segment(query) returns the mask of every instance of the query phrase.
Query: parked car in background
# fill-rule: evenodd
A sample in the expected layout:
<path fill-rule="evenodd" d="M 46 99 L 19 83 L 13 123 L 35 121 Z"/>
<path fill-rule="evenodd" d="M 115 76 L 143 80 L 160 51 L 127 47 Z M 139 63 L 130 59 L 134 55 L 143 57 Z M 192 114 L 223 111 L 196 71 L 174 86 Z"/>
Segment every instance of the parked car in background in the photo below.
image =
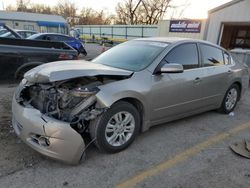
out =
<path fill-rule="evenodd" d="M 87 55 L 87 53 L 84 46 L 83 42 L 81 40 L 67 35 L 54 33 L 41 33 L 33 35 L 29 37 L 28 38 L 28 39 L 37 40 L 57 41 L 65 42 L 66 43 L 78 51 L 79 54 Z"/>
<path fill-rule="evenodd" d="M 4 24 L 0 24 L 0 28 L 1 27 L 11 33 L 16 37 L 14 38 L 6 38 L 0 37 L 0 81 L 7 81 L 16 79 L 20 79 L 23 77 L 24 73 L 33 68 L 39 65 L 53 61 L 70 60 L 78 59 L 78 55 L 77 51 L 68 45 L 62 42 L 58 42 L 42 41 L 22 39 L 21 35 L 17 33 L 13 30 Z"/>
<path fill-rule="evenodd" d="M 0 81 L 6 80 L 5 81 L 17 79 L 21 79 L 23 77 L 24 73 L 37 66 L 46 63 L 54 61 L 71 60 L 78 59 L 78 55 L 77 51 L 72 48 L 65 43 L 57 42 L 38 41 L 22 39 L 0 38 Z"/>
<path fill-rule="evenodd" d="M 246 65 L 235 63 L 228 51 L 214 44 L 199 40 L 170 38 L 144 38 L 126 42 L 110 49 L 90 62 L 84 60 L 57 62 L 41 65 L 27 72 L 15 93 L 12 104 L 13 118 L 13 126 L 16 133 L 23 141 L 37 151 L 47 156 L 70 163 L 78 163 L 85 152 L 85 137 L 88 133 L 92 140 L 101 151 L 114 153 L 125 149 L 132 143 L 139 132 L 147 130 L 152 126 L 207 111 L 217 109 L 221 112 L 227 114 L 233 111 L 237 103 L 248 88 L 248 69 Z"/>
<path fill-rule="evenodd" d="M 23 38 L 27 38 L 33 35 L 38 33 L 39 32 L 28 30 L 15 30 L 16 32 L 20 34 Z"/>
<path fill-rule="evenodd" d="M 2 33 L 0 36 L 1 37 L 5 35 L 7 32 L 9 36 L 10 33 L 12 37 L 8 37 L 11 38 L 15 38 L 20 39 L 23 37 L 14 30 L 8 26 L 4 23 L 1 23 L 0 21 L 0 29 L 2 30 L 0 30 Z"/>
<path fill-rule="evenodd" d="M 25 30 L 14 30 L 15 32 L 19 34 L 22 38 L 27 38 L 33 35 L 39 33 L 35 31 Z M 8 32 L 6 33 L 5 33 L 1 35 L 0 36 L 0 37 L 11 38 L 16 38 L 12 33 Z"/>
<path fill-rule="evenodd" d="M 237 58 L 238 61 L 244 63 L 248 65 L 250 69 L 250 49 L 243 49 L 237 48 L 232 50 L 231 49 L 231 54 L 236 58 Z"/>
<path fill-rule="evenodd" d="M 0 36 L 8 32 L 6 29 L 0 29 Z"/>
<path fill-rule="evenodd" d="M 238 48 L 231 50 L 231 53 L 235 59 L 241 63 L 248 65 L 248 66 L 250 70 L 250 49 L 245 49 Z M 250 79 L 250 73 L 249 75 L 249 81 Z"/>

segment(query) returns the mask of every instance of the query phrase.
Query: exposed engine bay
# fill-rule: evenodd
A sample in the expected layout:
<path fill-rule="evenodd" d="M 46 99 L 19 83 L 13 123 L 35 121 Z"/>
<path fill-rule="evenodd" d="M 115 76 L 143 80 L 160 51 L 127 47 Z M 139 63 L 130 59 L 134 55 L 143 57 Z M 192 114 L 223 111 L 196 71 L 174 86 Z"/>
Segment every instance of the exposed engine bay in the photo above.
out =
<path fill-rule="evenodd" d="M 31 106 L 39 110 L 41 113 L 53 118 L 70 123 L 71 127 L 75 129 L 78 133 L 84 133 L 88 127 L 89 121 L 95 119 L 99 115 L 103 113 L 107 109 L 99 108 L 97 107 L 96 102 L 97 100 L 95 95 L 99 90 L 98 86 L 106 84 L 115 81 L 120 80 L 126 78 L 123 76 L 96 76 L 92 77 L 85 77 L 57 82 L 49 83 L 43 83 L 30 85 L 25 87 L 21 92 L 19 96 L 18 102 L 25 106 Z"/>

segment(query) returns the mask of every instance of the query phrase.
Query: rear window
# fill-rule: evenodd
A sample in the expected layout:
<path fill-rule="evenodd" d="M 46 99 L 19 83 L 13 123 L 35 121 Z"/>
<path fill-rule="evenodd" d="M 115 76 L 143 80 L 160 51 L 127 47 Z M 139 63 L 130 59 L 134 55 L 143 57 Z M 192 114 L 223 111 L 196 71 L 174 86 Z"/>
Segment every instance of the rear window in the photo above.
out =
<path fill-rule="evenodd" d="M 201 51 L 202 55 L 202 61 L 204 66 L 206 67 L 211 66 L 215 66 L 224 65 L 224 61 L 223 52 L 221 49 L 211 46 L 203 44 L 200 44 Z"/>

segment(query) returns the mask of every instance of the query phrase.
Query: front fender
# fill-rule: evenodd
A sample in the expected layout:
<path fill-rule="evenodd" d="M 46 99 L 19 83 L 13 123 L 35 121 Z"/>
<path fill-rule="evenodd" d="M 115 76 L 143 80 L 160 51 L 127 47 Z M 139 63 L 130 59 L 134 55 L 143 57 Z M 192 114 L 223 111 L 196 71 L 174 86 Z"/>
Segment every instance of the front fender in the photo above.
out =
<path fill-rule="evenodd" d="M 96 95 L 97 99 L 97 106 L 100 108 L 109 108 L 116 102 L 123 99 L 135 99 L 141 103 L 143 107 L 144 111 L 143 112 L 143 119 L 144 123 L 142 124 L 146 125 L 146 129 L 144 125 L 143 130 L 145 130 L 148 128 L 150 120 L 150 115 L 149 98 L 147 97 L 150 91 L 151 87 L 151 77 L 144 74 L 143 72 L 144 75 L 135 74 L 130 78 L 118 81 L 111 82 L 111 83 L 100 86 L 98 86 L 100 90 Z"/>
<path fill-rule="evenodd" d="M 111 107 L 114 103 L 120 100 L 127 98 L 131 98 L 135 99 L 139 101 L 143 104 L 144 108 L 148 106 L 148 104 L 145 97 L 139 93 L 134 91 L 128 90 L 127 91 L 117 92 L 119 93 L 114 93 L 112 94 L 101 91 L 96 95 L 97 99 L 97 101 L 100 107 L 107 108 Z"/>

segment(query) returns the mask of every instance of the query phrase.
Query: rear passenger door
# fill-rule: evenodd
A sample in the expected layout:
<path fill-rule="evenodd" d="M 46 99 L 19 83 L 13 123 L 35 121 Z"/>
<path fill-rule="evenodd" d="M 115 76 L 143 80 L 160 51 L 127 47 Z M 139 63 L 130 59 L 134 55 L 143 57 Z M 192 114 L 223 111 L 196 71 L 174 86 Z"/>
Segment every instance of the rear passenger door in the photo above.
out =
<path fill-rule="evenodd" d="M 204 75 L 203 82 L 205 86 L 204 89 L 204 93 L 206 96 L 207 104 L 210 105 L 220 105 L 221 102 L 228 87 L 229 82 L 228 82 L 230 75 L 231 77 L 232 72 L 230 69 L 230 58 L 229 54 L 225 51 L 221 49 L 208 44 L 199 44 L 199 46 L 202 58 L 202 64 L 204 72 Z"/>

